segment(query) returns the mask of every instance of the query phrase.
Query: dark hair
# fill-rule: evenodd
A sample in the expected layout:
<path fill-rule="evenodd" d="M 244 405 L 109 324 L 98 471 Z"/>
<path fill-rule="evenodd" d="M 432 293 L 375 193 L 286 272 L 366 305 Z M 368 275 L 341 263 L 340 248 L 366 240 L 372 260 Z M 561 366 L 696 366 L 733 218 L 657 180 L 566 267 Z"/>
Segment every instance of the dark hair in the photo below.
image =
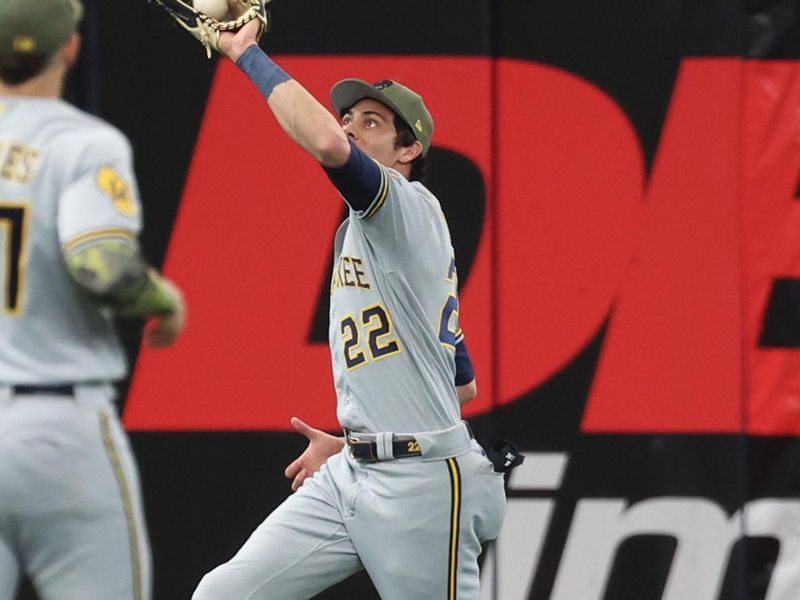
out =
<path fill-rule="evenodd" d="M 411 128 L 400 116 L 395 113 L 394 118 L 394 123 L 397 134 L 397 138 L 395 144 L 395 149 L 411 146 L 417 139 Z M 411 162 L 411 171 L 409 177 L 409 181 L 419 181 L 424 183 L 427 176 L 428 166 L 428 161 L 427 157 L 420 154 Z"/>
<path fill-rule="evenodd" d="M 51 54 L 38 54 L 36 55 L 10 55 L 0 56 L 0 81 L 7 85 L 13 86 L 22 84 L 35 77 L 43 71 L 51 58 Z"/>

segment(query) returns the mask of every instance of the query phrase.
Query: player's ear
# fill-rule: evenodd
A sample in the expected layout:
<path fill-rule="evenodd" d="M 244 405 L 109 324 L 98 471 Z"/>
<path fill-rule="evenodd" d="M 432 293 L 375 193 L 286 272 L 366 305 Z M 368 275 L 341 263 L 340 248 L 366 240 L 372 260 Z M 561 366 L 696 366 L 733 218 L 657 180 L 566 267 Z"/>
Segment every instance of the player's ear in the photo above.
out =
<path fill-rule="evenodd" d="M 409 146 L 403 147 L 399 161 L 403 164 L 409 164 L 419 156 L 422 152 L 422 144 L 416 139 L 413 144 Z"/>
<path fill-rule="evenodd" d="M 61 49 L 60 52 L 63 61 L 68 68 L 74 66 L 77 62 L 79 57 L 81 45 L 81 39 L 80 34 L 75 32 Z"/>

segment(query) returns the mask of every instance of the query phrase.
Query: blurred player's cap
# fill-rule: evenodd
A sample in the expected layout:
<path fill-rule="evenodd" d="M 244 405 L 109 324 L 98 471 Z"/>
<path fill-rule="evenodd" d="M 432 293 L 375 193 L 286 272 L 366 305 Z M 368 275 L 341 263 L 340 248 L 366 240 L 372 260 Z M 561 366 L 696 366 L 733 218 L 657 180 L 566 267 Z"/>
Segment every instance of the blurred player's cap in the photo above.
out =
<path fill-rule="evenodd" d="M 65 44 L 76 30 L 83 13 L 82 4 L 76 0 L 0 0 L 0 55 L 39 55 L 52 53 Z"/>
<path fill-rule="evenodd" d="M 408 124 L 417 139 L 422 145 L 422 154 L 426 155 L 430 147 L 434 126 L 432 116 L 425 105 L 421 96 L 409 88 L 397 82 L 390 80 L 383 80 L 372 84 L 360 79 L 351 78 L 343 80 L 334 85 L 330 94 L 332 106 L 341 117 L 355 104 L 360 100 L 368 98 L 373 99 L 387 106 L 397 114 Z"/>

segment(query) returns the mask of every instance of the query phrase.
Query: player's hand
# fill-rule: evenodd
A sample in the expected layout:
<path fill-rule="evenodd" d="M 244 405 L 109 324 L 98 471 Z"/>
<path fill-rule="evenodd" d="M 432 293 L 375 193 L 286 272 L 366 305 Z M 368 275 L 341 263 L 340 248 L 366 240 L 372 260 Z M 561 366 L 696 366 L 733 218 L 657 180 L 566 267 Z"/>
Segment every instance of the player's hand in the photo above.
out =
<path fill-rule="evenodd" d="M 144 333 L 144 339 L 148 346 L 152 348 L 160 348 L 172 345 L 176 340 L 185 327 L 186 319 L 186 308 L 182 293 L 176 286 L 167 280 L 163 278 L 163 284 L 169 287 L 175 298 L 175 308 L 172 313 L 164 315 L 158 315 L 150 318 L 145 326 Z"/>
<path fill-rule="evenodd" d="M 309 443 L 305 451 L 285 469 L 285 475 L 288 479 L 292 479 L 291 490 L 295 491 L 300 487 L 305 479 L 311 476 L 319 470 L 329 457 L 341 451 L 345 443 L 343 438 L 334 436 L 310 426 L 296 417 L 292 417 L 291 423 L 295 430 L 307 438 Z"/>
<path fill-rule="evenodd" d="M 257 20 L 253 20 L 234 33 L 230 32 L 221 32 L 218 45 L 221 52 L 236 63 L 241 55 L 252 45 L 257 45 L 257 37 L 260 31 L 261 23 Z"/>

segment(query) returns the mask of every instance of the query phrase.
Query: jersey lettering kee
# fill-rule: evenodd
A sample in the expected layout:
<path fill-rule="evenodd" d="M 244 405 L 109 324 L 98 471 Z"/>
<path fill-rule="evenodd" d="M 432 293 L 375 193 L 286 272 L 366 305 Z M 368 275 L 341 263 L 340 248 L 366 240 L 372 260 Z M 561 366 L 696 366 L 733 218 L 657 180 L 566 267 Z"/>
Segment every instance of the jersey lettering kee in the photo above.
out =
<path fill-rule="evenodd" d="M 353 210 L 336 233 L 331 295 L 329 336 L 337 401 L 337 415 L 342 426 L 355 431 L 389 431 L 410 433 L 450 428 L 460 422 L 460 406 L 454 385 L 455 371 L 455 346 L 463 337 L 458 322 L 457 280 L 453 248 L 448 227 L 438 201 L 421 183 L 408 181 L 391 169 L 381 166 L 382 181 L 378 193 L 368 208 L 362 211 Z"/>

